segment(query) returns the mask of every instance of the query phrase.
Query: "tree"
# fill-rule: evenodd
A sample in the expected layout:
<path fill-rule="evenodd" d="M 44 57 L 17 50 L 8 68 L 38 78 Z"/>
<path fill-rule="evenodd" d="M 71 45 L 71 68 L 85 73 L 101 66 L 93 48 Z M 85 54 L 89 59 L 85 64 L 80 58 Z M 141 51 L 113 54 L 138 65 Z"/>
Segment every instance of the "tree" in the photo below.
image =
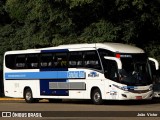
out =
<path fill-rule="evenodd" d="M 80 38 L 82 42 L 92 43 L 99 42 L 116 42 L 118 36 L 118 32 L 119 32 L 121 28 L 120 28 L 116 26 L 112 23 L 108 21 L 100 20 L 99 22 L 91 24 L 91 25 L 84 29 L 84 32 L 82 33 Z"/>
<path fill-rule="evenodd" d="M 142 48 L 146 50 L 150 56 L 156 57 L 160 62 L 159 48 L 160 44 L 159 40 L 160 36 L 160 10 L 159 8 L 160 4 L 159 0 L 150 1 L 150 0 L 109 0 L 24 0 L 0 0 L 0 37 L 1 55 L 0 59 L 2 64 L 2 57 L 4 52 L 8 50 L 23 49 L 44 47 L 49 46 L 55 46 L 61 44 L 79 43 L 86 42 L 120 42 L 129 44 L 133 44 Z"/>

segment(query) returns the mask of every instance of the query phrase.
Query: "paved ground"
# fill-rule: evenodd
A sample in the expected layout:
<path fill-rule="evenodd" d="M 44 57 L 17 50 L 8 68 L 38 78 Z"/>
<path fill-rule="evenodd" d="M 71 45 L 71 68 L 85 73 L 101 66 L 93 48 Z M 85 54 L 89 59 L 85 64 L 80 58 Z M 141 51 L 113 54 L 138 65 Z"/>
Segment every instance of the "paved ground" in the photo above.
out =
<path fill-rule="evenodd" d="M 0 114 L 5 111 L 15 113 L 23 113 L 27 112 L 26 114 L 28 115 L 28 112 L 35 113 L 36 112 L 41 113 L 42 117 L 43 118 L 36 118 L 39 119 L 45 120 L 47 119 L 51 120 L 52 119 L 57 119 L 70 120 L 74 119 L 79 120 L 79 119 L 83 120 L 85 119 L 90 120 L 105 119 L 109 120 L 118 119 L 128 120 L 133 119 L 142 119 L 147 120 L 151 119 L 158 120 L 160 117 L 160 100 L 146 101 L 107 101 L 102 105 L 94 105 L 89 102 L 91 101 L 71 101 L 65 100 L 61 103 L 50 103 L 46 100 L 43 100 L 38 103 L 34 103 L 30 104 L 27 103 L 22 99 L 2 98 L 0 98 Z M 147 117 L 147 113 L 152 114 L 158 114 L 159 117 Z M 135 116 L 139 114 L 142 115 L 146 114 L 146 117 L 137 117 Z M 15 120 L 20 119 L 20 120 L 23 118 L 15 118 L 10 118 Z M 24 118 L 23 117 L 24 120 L 28 120 L 28 118 Z M 4 120 L 2 118 L 1 116 L 0 120 Z M 43 116 L 48 116 L 48 118 L 47 118 Z M 110 117 L 104 117 L 106 116 L 112 116 Z M 122 116 L 120 117 L 115 117 L 117 116 Z M 7 119 L 11 119 L 9 118 L 4 118 Z M 64 116 L 69 115 L 66 117 Z"/>

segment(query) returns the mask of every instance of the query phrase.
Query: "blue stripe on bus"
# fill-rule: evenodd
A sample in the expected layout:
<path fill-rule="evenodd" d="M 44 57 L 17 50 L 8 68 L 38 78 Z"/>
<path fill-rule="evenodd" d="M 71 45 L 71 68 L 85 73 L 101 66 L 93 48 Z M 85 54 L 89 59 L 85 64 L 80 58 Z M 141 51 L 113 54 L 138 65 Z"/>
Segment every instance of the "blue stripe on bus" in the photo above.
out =
<path fill-rule="evenodd" d="M 124 89 L 135 89 L 137 87 L 133 86 L 123 86 Z"/>
<path fill-rule="evenodd" d="M 49 82 L 66 82 L 68 81 L 64 79 L 58 80 L 48 80 L 42 79 L 44 80 L 40 80 L 40 95 L 44 95 L 57 96 L 68 96 L 69 94 L 69 90 L 59 90 L 49 89 Z"/>
<path fill-rule="evenodd" d="M 68 71 L 68 68 L 40 68 L 40 71 Z"/>
<path fill-rule="evenodd" d="M 122 90 L 133 90 L 137 89 L 137 86 L 122 86 L 122 87 L 114 84 L 112 85 Z"/>
<path fill-rule="evenodd" d="M 56 49 L 52 50 L 41 50 L 41 53 L 48 53 L 61 52 L 68 52 L 70 50 L 66 49 Z"/>
<path fill-rule="evenodd" d="M 65 79 L 76 78 L 74 79 L 78 78 L 76 79 L 80 78 L 78 79 L 82 78 L 81 79 L 85 78 L 85 72 L 83 71 L 43 71 L 39 72 L 21 72 L 5 73 L 5 79 L 8 79 L 6 80 L 11 79 L 9 80 L 14 79 L 14 80 L 17 79 L 23 79 L 21 80 L 26 79 Z"/>

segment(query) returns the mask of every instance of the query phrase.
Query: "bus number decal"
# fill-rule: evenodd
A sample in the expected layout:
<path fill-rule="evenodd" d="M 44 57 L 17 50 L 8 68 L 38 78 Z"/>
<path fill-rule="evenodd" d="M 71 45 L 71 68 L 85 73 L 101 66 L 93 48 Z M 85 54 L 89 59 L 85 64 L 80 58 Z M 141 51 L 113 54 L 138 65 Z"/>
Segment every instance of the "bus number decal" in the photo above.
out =
<path fill-rule="evenodd" d="M 68 77 L 66 78 L 85 78 L 85 72 L 83 71 L 68 71 Z"/>
<path fill-rule="evenodd" d="M 90 72 L 88 75 L 88 77 L 99 77 L 99 74 L 96 72 Z"/>

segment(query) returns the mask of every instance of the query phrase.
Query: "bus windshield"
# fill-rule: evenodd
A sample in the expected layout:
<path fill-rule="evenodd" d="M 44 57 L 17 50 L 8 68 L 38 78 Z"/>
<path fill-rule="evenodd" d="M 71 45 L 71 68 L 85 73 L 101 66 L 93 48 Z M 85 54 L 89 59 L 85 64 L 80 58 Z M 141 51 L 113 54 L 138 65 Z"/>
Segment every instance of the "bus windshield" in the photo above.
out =
<path fill-rule="evenodd" d="M 130 54 L 128 55 L 124 54 L 120 54 L 120 58 L 122 63 L 122 70 L 119 70 L 119 78 L 120 82 L 127 85 L 138 86 L 148 85 L 152 83 L 151 76 L 151 72 L 150 67 L 148 63 L 146 54 Z"/>

